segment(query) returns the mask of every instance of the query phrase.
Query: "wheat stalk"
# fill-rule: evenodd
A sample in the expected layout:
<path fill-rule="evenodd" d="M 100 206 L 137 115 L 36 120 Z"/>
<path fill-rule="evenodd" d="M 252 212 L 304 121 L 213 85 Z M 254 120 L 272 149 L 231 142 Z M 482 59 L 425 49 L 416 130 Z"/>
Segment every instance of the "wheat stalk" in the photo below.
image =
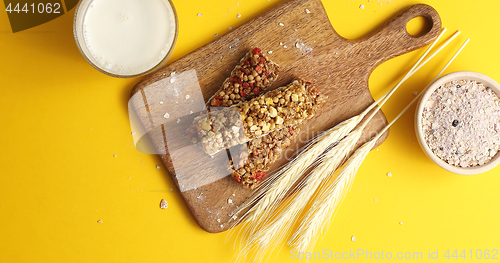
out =
<path fill-rule="evenodd" d="M 246 240 L 237 259 L 240 259 L 244 254 L 244 252 L 250 250 L 254 245 L 254 241 L 267 233 L 262 234 L 262 226 L 269 220 L 269 216 L 284 198 L 289 189 L 293 186 L 298 179 L 324 150 L 351 132 L 356 126 L 362 118 L 358 115 L 351 118 L 339 124 L 316 138 L 310 143 L 305 148 L 295 159 L 290 162 L 281 170 L 271 175 L 257 188 L 255 193 L 234 212 L 235 215 L 255 203 L 245 214 L 235 221 L 235 223 L 244 222 L 245 224 L 241 234 L 241 238 Z"/>
<path fill-rule="evenodd" d="M 347 156 L 354 148 L 355 144 L 359 139 L 362 133 L 361 132 L 378 110 L 407 78 L 416 72 L 420 63 L 447 29 L 443 29 L 442 32 L 405 76 L 396 86 L 378 100 L 372 104 L 360 114 L 336 126 L 314 139 L 308 147 L 300 154 L 280 171 L 271 175 L 257 188 L 256 193 L 234 212 L 236 214 L 251 205 L 258 201 L 248 212 L 239 219 L 244 218 L 248 225 L 243 231 L 242 236 L 247 237 L 256 234 L 257 229 L 262 229 L 262 226 L 269 217 L 268 213 L 272 213 L 289 190 L 312 164 L 319 161 L 317 158 L 323 152 L 348 134 L 348 138 L 341 141 L 340 144 L 333 147 L 329 155 L 337 160 L 337 165 L 330 167 L 333 171 L 342 163 Z M 300 190 L 301 194 L 295 200 L 302 203 L 301 207 L 305 206 L 317 187 L 327 176 L 323 176 L 313 177 L 309 176 L 298 185 L 305 187 Z M 377 107 L 365 121 L 358 131 L 350 133 L 374 107 Z M 288 208 L 291 217 L 297 214 L 301 211 L 291 212 Z"/>
<path fill-rule="evenodd" d="M 316 242 L 320 234 L 325 232 L 329 222 L 337 208 L 346 195 L 352 184 L 355 175 L 359 167 L 370 150 L 374 147 L 376 140 L 372 140 L 367 143 L 363 144 L 348 160 L 345 164 L 340 174 L 332 184 L 325 190 L 320 191 L 316 201 L 313 203 L 306 216 L 301 223 L 298 229 L 292 236 L 289 245 L 296 248 L 299 251 L 308 251 Z M 334 173 L 334 170 L 326 171 L 329 175 Z"/>
<path fill-rule="evenodd" d="M 293 159 L 279 171 L 270 175 L 259 185 L 250 198 L 245 201 L 240 207 L 232 213 L 237 214 L 251 207 L 253 207 L 244 214 L 234 223 L 241 223 L 244 217 L 246 222 L 254 219 L 254 215 L 260 214 L 265 208 L 269 208 L 269 204 L 278 202 L 282 200 L 286 193 L 299 177 L 324 150 L 344 137 L 359 124 L 362 119 L 376 106 L 381 107 L 400 85 L 423 66 L 443 48 L 455 37 L 461 32 L 458 32 L 445 43 L 425 61 L 418 65 L 446 31 L 445 27 L 441 33 L 422 56 L 399 83 L 379 99 L 372 104 L 360 114 L 345 121 L 332 128 L 313 139 L 304 148 L 298 156 Z"/>
<path fill-rule="evenodd" d="M 266 252 L 266 248 L 272 243 L 277 243 L 283 240 L 308 202 L 309 198 L 313 195 L 322 179 L 316 180 L 310 180 L 312 176 L 307 176 L 306 182 L 286 206 L 282 212 L 277 215 L 277 217 L 263 225 L 254 232 L 250 240 L 255 241 L 260 249 L 257 253 L 258 255 Z M 319 166 L 315 169 L 319 168 L 323 171 L 335 171 L 348 155 L 359 139 L 363 130 L 357 129 L 349 133 L 346 138 L 343 139 L 324 156 L 325 159 L 332 159 L 332 162 L 320 162 Z M 328 175 L 326 173 L 320 175 L 324 177 Z M 336 156 L 340 158 L 331 158 Z"/>
<path fill-rule="evenodd" d="M 401 111 L 402 112 L 376 136 L 366 143 L 361 146 L 346 163 L 336 180 L 329 186 L 325 190 L 321 189 L 320 193 L 297 230 L 289 241 L 289 245 L 293 246 L 299 251 L 306 251 L 314 246 L 320 234 L 325 232 L 329 223 L 338 207 L 350 189 L 352 183 L 359 168 L 362 163 L 379 138 L 417 101 L 423 92 Z M 440 76 L 458 55 L 468 43 L 468 38 L 465 42 L 432 81 L 427 86 L 424 91 Z M 325 162 L 335 162 L 325 158 Z"/>
<path fill-rule="evenodd" d="M 251 206 L 251 208 L 235 222 L 246 221 L 251 221 L 255 219 L 255 216 L 260 215 L 265 211 L 275 207 L 276 202 L 282 200 L 290 186 L 294 184 L 296 181 L 316 158 L 331 144 L 333 144 L 341 139 L 354 129 L 359 122 L 361 116 L 354 116 L 331 129 L 312 140 L 304 149 L 304 150 L 280 170 L 278 172 L 270 174 L 257 188 L 250 198 L 248 199 L 236 210 L 232 213 L 237 214 Z"/>
<path fill-rule="evenodd" d="M 313 139 L 296 158 L 284 166 L 282 170 L 269 176 L 257 189 L 255 193 L 238 209 L 234 213 L 236 214 L 252 206 L 244 215 L 239 217 L 236 223 L 244 222 L 245 226 L 242 230 L 242 239 L 247 239 L 243 244 L 244 248 L 238 256 L 238 260 L 244 251 L 248 251 L 252 247 L 256 245 L 259 249 L 257 255 L 264 255 L 269 243 L 281 240 L 286 234 L 320 184 L 331 175 L 326 171 L 335 171 L 354 148 L 362 133 L 363 129 L 380 108 L 396 90 L 400 85 L 433 57 L 461 32 L 458 32 L 444 44 L 426 60 L 420 63 L 447 29 L 443 29 L 441 33 L 424 54 L 398 84 L 381 98 L 370 106 L 362 113 L 336 126 L 328 131 Z M 315 163 L 320 163 L 313 175 L 306 175 L 299 184 L 298 193 L 288 207 L 273 220 L 276 209 L 292 187 L 302 176 L 305 171 Z M 332 149 L 323 157 L 335 161 L 328 162 L 326 166 L 318 157 L 328 148 Z M 377 107 L 358 129 L 352 131 L 375 106 Z M 339 140 L 339 144 L 332 148 Z"/>

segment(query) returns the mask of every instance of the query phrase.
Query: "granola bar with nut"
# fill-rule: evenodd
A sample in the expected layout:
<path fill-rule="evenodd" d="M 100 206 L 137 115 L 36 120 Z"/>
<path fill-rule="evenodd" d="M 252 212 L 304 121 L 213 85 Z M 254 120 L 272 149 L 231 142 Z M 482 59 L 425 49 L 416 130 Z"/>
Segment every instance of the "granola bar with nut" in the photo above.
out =
<path fill-rule="evenodd" d="M 235 156 L 232 155 L 232 160 L 230 160 L 230 167 L 232 171 L 231 177 L 246 188 L 254 189 L 265 176 L 273 164 L 281 155 L 284 150 L 290 146 L 294 139 L 300 132 L 301 124 L 289 126 L 289 127 L 274 131 L 262 137 L 250 141 L 245 145 L 239 146 L 239 154 Z"/>
<path fill-rule="evenodd" d="M 194 119 L 194 126 L 196 129 L 197 137 L 201 139 L 201 146 L 206 153 L 212 155 L 222 150 L 248 141 L 245 134 L 241 117 L 241 111 L 237 108 L 228 107 L 224 108 L 218 108 L 218 109 L 199 116 Z"/>
<path fill-rule="evenodd" d="M 230 77 L 225 80 L 221 88 L 209 101 L 209 106 L 218 107 L 228 107 L 258 96 L 264 92 L 277 78 L 279 71 L 279 65 L 269 59 L 265 53 L 260 48 L 256 47 L 248 52 L 240 61 L 239 65 L 232 71 Z"/>
<path fill-rule="evenodd" d="M 227 109 L 200 117 L 194 122 L 197 127 L 198 136 L 201 140 L 204 149 L 206 153 L 212 155 L 224 149 L 265 135 L 273 131 L 278 130 L 293 125 L 299 124 L 313 117 L 318 108 L 323 100 L 323 96 L 319 92 L 311 83 L 303 80 L 296 80 L 288 85 L 269 92 L 252 99 L 250 101 L 242 102 Z"/>
<path fill-rule="evenodd" d="M 248 52 L 240 61 L 239 65 L 234 68 L 229 77 L 224 82 L 221 87 L 207 102 L 207 108 L 220 107 L 228 107 L 239 103 L 243 101 L 247 101 L 261 94 L 274 83 L 278 76 L 279 72 L 279 65 L 269 59 L 265 53 L 260 48 L 256 47 Z M 186 131 L 187 138 L 194 143 L 198 143 L 197 130 L 194 124 Z"/>

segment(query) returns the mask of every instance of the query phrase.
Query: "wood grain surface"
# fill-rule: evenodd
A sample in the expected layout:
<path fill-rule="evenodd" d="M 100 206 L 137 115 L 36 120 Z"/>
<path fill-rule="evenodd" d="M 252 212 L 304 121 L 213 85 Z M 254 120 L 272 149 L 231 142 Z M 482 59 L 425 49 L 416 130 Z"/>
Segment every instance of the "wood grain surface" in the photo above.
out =
<path fill-rule="evenodd" d="M 260 47 L 264 52 L 273 51 L 268 57 L 280 65 L 281 73 L 271 89 L 285 85 L 296 78 L 302 78 L 312 82 L 320 91 L 329 97 L 327 101 L 313 118 L 303 127 L 302 131 L 287 153 L 300 149 L 307 139 L 359 113 L 374 101 L 368 89 L 368 79 L 373 70 L 384 61 L 427 45 L 437 37 L 442 25 L 438 13 L 432 7 L 425 5 L 415 5 L 405 10 L 369 35 L 357 40 L 347 40 L 338 35 L 332 27 L 320 0 L 290 0 L 279 5 L 217 39 L 145 78 L 136 85 L 132 91 L 131 107 L 135 110 L 143 126 L 150 130 L 149 134 L 156 147 L 163 150 L 161 157 L 165 166 L 176 183 L 180 186 L 172 160 L 182 156 L 171 156 L 168 150 L 172 142 L 165 131 L 165 126 L 178 119 L 180 123 L 175 132 L 178 136 L 189 122 L 183 118 L 193 114 L 186 112 L 187 107 L 170 108 L 170 115 L 182 116 L 165 119 L 166 106 L 180 103 L 174 99 L 180 96 L 165 96 L 162 90 L 168 85 L 171 72 L 179 74 L 195 74 L 197 81 L 192 81 L 188 78 L 176 87 L 180 94 L 201 94 L 189 98 L 190 111 L 197 112 L 202 111 L 204 103 L 217 91 L 241 58 L 251 47 Z M 220 168 L 220 179 L 197 188 L 180 192 L 197 223 L 206 231 L 213 233 L 227 230 L 231 212 L 247 198 L 252 191 L 243 188 L 230 177 L 226 176 L 226 168 Z M 406 23 L 417 16 L 422 16 L 431 21 L 432 26 L 430 31 L 420 36 L 412 36 L 406 30 Z M 359 143 L 366 141 L 380 130 L 387 122 L 382 112 L 379 112 L 367 127 Z M 206 168 L 208 156 L 201 151 L 197 169 L 190 169 L 194 177 L 199 173 L 212 170 Z M 273 170 L 287 162 L 286 154 L 273 165 Z M 386 139 L 386 133 L 378 143 Z"/>

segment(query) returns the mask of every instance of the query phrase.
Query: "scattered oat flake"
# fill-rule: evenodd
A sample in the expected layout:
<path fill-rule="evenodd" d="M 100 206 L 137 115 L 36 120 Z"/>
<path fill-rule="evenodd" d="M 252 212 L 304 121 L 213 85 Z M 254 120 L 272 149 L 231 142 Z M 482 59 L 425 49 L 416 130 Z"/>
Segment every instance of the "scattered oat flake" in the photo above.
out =
<path fill-rule="evenodd" d="M 130 133 L 133 135 L 134 135 L 137 133 L 135 132 Z"/>
<path fill-rule="evenodd" d="M 282 41 L 281 43 L 280 41 L 279 45 L 283 45 Z"/>
<path fill-rule="evenodd" d="M 232 199 L 228 199 L 227 202 L 228 204 L 232 204 L 233 203 Z"/>
<path fill-rule="evenodd" d="M 413 92 L 413 95 L 416 96 L 418 95 L 418 92 Z"/>
<path fill-rule="evenodd" d="M 360 9 L 364 9 L 365 6 L 364 5 L 360 5 L 359 7 Z"/>
<path fill-rule="evenodd" d="M 170 116 L 168 113 L 165 113 L 164 116 L 164 118 L 168 119 Z"/>
<path fill-rule="evenodd" d="M 400 225 L 403 225 L 403 222 L 399 222 Z"/>
<path fill-rule="evenodd" d="M 117 157 L 116 153 L 114 156 L 113 154 L 113 157 Z"/>
<path fill-rule="evenodd" d="M 102 220 L 99 219 L 97 222 L 98 223 L 100 223 L 101 225 L 102 221 Z"/>
<path fill-rule="evenodd" d="M 172 77 L 170 80 L 170 83 L 174 83 L 175 81 L 174 77 L 173 79 Z"/>
<path fill-rule="evenodd" d="M 170 73 L 170 76 L 172 76 L 176 74 L 176 72 L 174 71 Z"/>
<path fill-rule="evenodd" d="M 284 26 L 284 24 L 280 22 L 278 25 L 280 26 Z"/>
<path fill-rule="evenodd" d="M 187 95 L 185 96 L 186 100 L 190 98 L 190 95 Z"/>
<path fill-rule="evenodd" d="M 239 18 L 241 17 L 241 14 L 237 14 L 236 17 Z"/>
<path fill-rule="evenodd" d="M 214 37 L 218 37 L 218 36 L 217 32 L 215 35 L 214 33 Z"/>
<path fill-rule="evenodd" d="M 162 105 L 163 105 L 163 101 L 160 101 L 159 104 Z"/>
<path fill-rule="evenodd" d="M 190 114 L 193 114 L 193 111 L 190 111 Z"/>
<path fill-rule="evenodd" d="M 387 175 L 388 177 L 392 177 L 392 173 L 388 172 Z"/>
<path fill-rule="evenodd" d="M 177 119 L 177 123 L 180 123 L 182 121 L 179 119 Z"/>
<path fill-rule="evenodd" d="M 283 48 L 287 48 L 287 45 L 284 45 Z"/>
<path fill-rule="evenodd" d="M 160 203 L 160 208 L 163 209 L 167 209 L 168 207 L 168 202 L 164 199 L 162 199 Z"/>
<path fill-rule="evenodd" d="M 234 28 L 230 27 L 228 29 L 229 31 L 233 29 Z"/>
<path fill-rule="evenodd" d="M 218 220 L 216 221 L 220 223 L 222 221 L 220 219 L 216 219 Z"/>
<path fill-rule="evenodd" d="M 377 199 L 376 197 L 374 200 L 375 202 L 379 200 Z"/>
<path fill-rule="evenodd" d="M 305 8 L 305 12 L 308 14 L 311 13 L 310 10 L 306 9 Z"/>
<path fill-rule="evenodd" d="M 199 17 L 203 16 L 203 14 L 199 13 L 196 15 Z"/>
<path fill-rule="evenodd" d="M 237 218 L 236 214 L 235 216 L 234 214 L 231 218 L 234 220 L 238 219 Z"/>
<path fill-rule="evenodd" d="M 351 241 L 355 242 L 356 240 L 355 236 L 352 236 L 351 239 Z"/>
<path fill-rule="evenodd" d="M 235 196 L 234 192 L 232 195 L 233 196 Z"/>
<path fill-rule="evenodd" d="M 158 165 L 155 167 L 158 169 L 160 169 L 160 166 Z"/>
<path fill-rule="evenodd" d="M 222 225 L 221 223 L 220 228 L 223 228 L 223 224 Z"/>

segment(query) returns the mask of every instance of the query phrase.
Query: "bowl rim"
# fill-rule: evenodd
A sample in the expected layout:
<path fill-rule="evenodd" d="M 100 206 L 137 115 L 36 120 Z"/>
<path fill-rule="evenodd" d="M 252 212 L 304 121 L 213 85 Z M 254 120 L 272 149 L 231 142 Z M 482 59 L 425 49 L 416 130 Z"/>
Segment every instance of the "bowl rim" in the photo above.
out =
<path fill-rule="evenodd" d="M 426 155 L 435 163 L 442 168 L 450 172 L 463 175 L 473 175 L 483 173 L 488 171 L 500 164 L 500 151 L 493 157 L 491 161 L 485 164 L 478 166 L 462 168 L 447 163 L 434 154 L 425 141 L 422 126 L 422 114 L 426 103 L 434 91 L 442 85 L 450 81 L 467 79 L 468 80 L 475 80 L 482 83 L 487 87 L 489 87 L 500 99 L 500 85 L 493 79 L 481 73 L 470 71 L 458 71 L 443 76 L 432 83 L 422 96 L 417 106 L 415 113 L 415 130 L 419 144 Z"/>

